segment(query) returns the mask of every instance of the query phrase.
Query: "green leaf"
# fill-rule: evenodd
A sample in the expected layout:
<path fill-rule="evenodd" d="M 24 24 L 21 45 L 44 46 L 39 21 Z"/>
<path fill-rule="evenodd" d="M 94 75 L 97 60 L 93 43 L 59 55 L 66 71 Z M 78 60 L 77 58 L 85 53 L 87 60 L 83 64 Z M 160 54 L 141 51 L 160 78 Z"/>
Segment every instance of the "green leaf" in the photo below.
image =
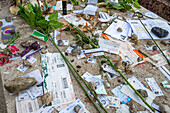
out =
<path fill-rule="evenodd" d="M 38 26 L 39 26 L 44 29 L 48 29 L 47 28 L 49 24 L 50 23 L 46 20 L 40 20 L 36 22 Z"/>
<path fill-rule="evenodd" d="M 132 3 L 134 1 L 132 0 L 126 0 L 127 3 Z"/>
<path fill-rule="evenodd" d="M 32 10 L 30 13 L 30 23 L 33 27 L 35 24 L 35 23 L 36 19 L 35 21 L 36 16 L 34 12 Z"/>
<path fill-rule="evenodd" d="M 58 19 L 58 11 L 56 11 L 56 12 L 50 15 L 48 19 L 51 21 L 57 21 Z"/>
<path fill-rule="evenodd" d="M 132 6 L 127 4 L 124 5 L 124 6 L 126 10 L 131 10 L 132 8 Z"/>
<path fill-rule="evenodd" d="M 141 8 L 138 2 L 138 0 L 135 0 L 134 5 L 135 8 Z"/>
<path fill-rule="evenodd" d="M 49 23 L 51 28 L 54 29 L 56 29 L 62 27 L 64 24 L 57 21 L 50 21 L 50 23 Z"/>

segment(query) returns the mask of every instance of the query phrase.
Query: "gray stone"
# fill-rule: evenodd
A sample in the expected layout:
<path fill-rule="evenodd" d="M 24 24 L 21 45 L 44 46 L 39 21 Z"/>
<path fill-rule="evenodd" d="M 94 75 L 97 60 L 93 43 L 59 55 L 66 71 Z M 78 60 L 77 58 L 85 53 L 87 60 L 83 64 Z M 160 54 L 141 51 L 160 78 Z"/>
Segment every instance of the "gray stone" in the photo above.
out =
<path fill-rule="evenodd" d="M 157 27 L 153 27 L 151 30 L 152 34 L 153 33 L 160 38 L 164 38 L 164 37 L 168 36 L 169 32 L 167 30 Z"/>
<path fill-rule="evenodd" d="M 117 31 L 122 32 L 123 31 L 122 28 L 118 27 Z"/>
<path fill-rule="evenodd" d="M 154 44 L 152 40 L 148 40 L 147 43 L 147 45 L 152 46 L 150 45 L 154 45 Z"/>
<path fill-rule="evenodd" d="M 23 41 L 25 42 L 21 42 L 20 45 L 24 48 L 26 48 L 30 46 L 31 44 L 31 42 L 29 41 Z"/>
<path fill-rule="evenodd" d="M 116 68 L 121 70 L 121 71 L 125 69 L 121 62 L 117 62 L 114 64 Z"/>
<path fill-rule="evenodd" d="M 89 81 L 89 85 L 92 90 L 95 90 L 95 83 L 91 81 L 90 83 Z"/>
<path fill-rule="evenodd" d="M 148 95 L 147 91 L 142 89 L 138 89 L 137 91 L 145 98 L 149 96 Z"/>
<path fill-rule="evenodd" d="M 5 19 L 7 22 L 11 22 L 12 18 L 10 17 L 5 17 Z"/>
<path fill-rule="evenodd" d="M 138 40 L 138 36 L 135 34 L 134 33 L 131 37 L 132 40 Z"/>
<path fill-rule="evenodd" d="M 42 99 L 42 103 L 48 105 L 49 105 L 52 100 L 52 97 L 49 92 L 47 92 L 40 98 Z"/>
<path fill-rule="evenodd" d="M 71 52 L 72 55 L 75 56 L 81 53 L 82 47 L 78 46 L 76 47 L 78 48 L 73 49 Z"/>
<path fill-rule="evenodd" d="M 36 84 L 37 82 L 35 78 L 25 77 L 17 77 L 19 78 L 15 78 L 15 79 L 8 82 L 4 84 L 5 89 L 9 92 L 12 93 L 19 93 L 21 91 L 25 90 L 30 87 Z"/>
<path fill-rule="evenodd" d="M 47 52 L 45 49 L 41 49 L 41 53 L 44 54 L 48 53 Z"/>
<path fill-rule="evenodd" d="M 77 113 L 79 113 L 79 112 L 81 108 L 79 105 L 77 105 L 74 107 L 74 111 Z"/>

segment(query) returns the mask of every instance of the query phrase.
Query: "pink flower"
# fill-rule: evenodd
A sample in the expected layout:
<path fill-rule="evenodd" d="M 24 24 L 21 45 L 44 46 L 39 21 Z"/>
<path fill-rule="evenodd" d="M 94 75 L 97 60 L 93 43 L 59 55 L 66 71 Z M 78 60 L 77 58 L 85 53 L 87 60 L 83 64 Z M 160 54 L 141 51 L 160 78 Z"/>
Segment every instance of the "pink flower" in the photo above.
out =
<path fill-rule="evenodd" d="M 12 54 L 15 54 L 15 51 L 19 51 L 20 50 L 13 45 L 8 45 L 7 48 Z"/>
<path fill-rule="evenodd" d="M 9 63 L 9 59 L 7 54 L 0 54 L 0 65 L 5 65 L 3 64 Z"/>

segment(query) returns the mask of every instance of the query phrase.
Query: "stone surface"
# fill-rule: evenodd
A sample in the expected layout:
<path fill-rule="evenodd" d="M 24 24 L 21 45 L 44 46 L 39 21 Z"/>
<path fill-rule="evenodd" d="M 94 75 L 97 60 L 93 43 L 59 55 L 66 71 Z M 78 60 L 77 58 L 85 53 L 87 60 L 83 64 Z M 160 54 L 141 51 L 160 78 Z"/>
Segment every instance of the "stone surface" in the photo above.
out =
<path fill-rule="evenodd" d="M 148 97 L 148 94 L 146 90 L 139 89 L 137 90 L 144 98 Z"/>
<path fill-rule="evenodd" d="M 92 90 L 95 90 L 95 83 L 91 81 L 90 83 L 89 81 L 89 85 Z"/>
<path fill-rule="evenodd" d="M 17 93 L 21 91 L 25 90 L 30 87 L 36 84 L 37 82 L 35 78 L 23 77 L 17 77 L 19 78 L 15 78 L 15 79 L 8 82 L 4 84 L 5 89 L 9 92 L 12 93 Z"/>
<path fill-rule="evenodd" d="M 123 31 L 122 28 L 118 27 L 117 31 L 122 32 Z"/>
<path fill-rule="evenodd" d="M 167 30 L 157 27 L 153 27 L 151 30 L 152 34 L 153 33 L 160 38 L 162 38 L 166 37 L 169 33 Z"/>
<path fill-rule="evenodd" d="M 78 46 L 76 47 L 78 48 L 73 49 L 71 52 L 72 55 L 75 56 L 79 54 L 80 54 L 81 50 L 82 47 Z"/>
<path fill-rule="evenodd" d="M 132 40 L 138 40 L 138 36 L 135 34 L 134 33 L 131 37 Z"/>
<path fill-rule="evenodd" d="M 46 93 L 41 97 L 43 105 L 44 104 L 49 105 L 52 100 L 52 97 L 48 91 L 47 93 Z"/>

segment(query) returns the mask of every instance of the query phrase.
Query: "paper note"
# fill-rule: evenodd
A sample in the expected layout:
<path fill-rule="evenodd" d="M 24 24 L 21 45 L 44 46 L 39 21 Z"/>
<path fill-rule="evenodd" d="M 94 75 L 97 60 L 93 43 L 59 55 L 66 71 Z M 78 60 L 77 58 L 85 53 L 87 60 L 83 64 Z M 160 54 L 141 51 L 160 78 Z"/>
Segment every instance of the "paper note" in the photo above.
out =
<path fill-rule="evenodd" d="M 34 99 L 38 97 L 38 96 L 42 96 L 43 95 L 43 91 L 42 86 L 39 86 L 39 87 L 35 85 L 36 86 L 33 86 L 29 88 L 26 90 L 29 95 L 31 98 L 32 99 Z"/>
<path fill-rule="evenodd" d="M 163 96 L 164 95 L 160 88 L 157 84 L 153 77 L 151 78 L 145 78 L 146 81 L 153 92 L 156 96 Z"/>
<path fill-rule="evenodd" d="M 90 23 L 86 21 L 81 17 L 77 17 L 76 14 L 68 14 L 70 15 L 66 15 L 62 17 L 68 22 L 73 24 L 78 27 L 78 25 L 82 25 L 85 26 L 87 22 L 88 25 L 90 25 Z"/>
<path fill-rule="evenodd" d="M 78 112 L 83 113 L 91 113 L 87 110 L 83 110 L 86 109 L 84 104 L 82 103 L 80 99 L 77 99 L 76 101 L 71 104 L 67 107 L 60 111 L 59 113 L 75 113 L 74 108 L 76 106 L 80 107 L 80 111 Z"/>
<path fill-rule="evenodd" d="M 43 54 L 41 55 L 42 59 L 43 78 L 44 84 L 44 91 L 45 93 L 48 92 L 52 95 L 53 99 L 52 102 L 52 106 L 60 106 L 60 109 L 62 105 L 71 103 L 71 102 L 75 101 L 75 95 L 74 93 L 72 84 L 69 72 L 67 65 L 64 60 L 60 54 L 61 53 L 46 53 L 48 54 Z"/>
<path fill-rule="evenodd" d="M 109 102 L 109 106 L 115 107 L 119 107 L 120 105 L 120 99 L 112 96 L 107 96 L 107 98 Z"/>
<path fill-rule="evenodd" d="M 102 47 L 103 51 L 115 54 L 119 54 L 120 43 L 115 41 L 105 40 L 106 39 L 99 38 L 99 45 L 101 49 Z"/>
<path fill-rule="evenodd" d="M 50 106 L 46 106 L 45 104 L 35 113 L 51 113 L 54 109 L 54 108 Z"/>
<path fill-rule="evenodd" d="M 124 86 L 122 84 L 118 86 L 111 90 L 111 91 L 115 96 L 119 98 L 122 104 L 126 104 L 127 102 L 131 100 L 131 98 L 126 95 L 119 90 Z"/>
<path fill-rule="evenodd" d="M 97 6 L 89 5 L 87 5 L 86 8 L 85 8 L 83 13 L 86 14 L 91 15 L 95 15 L 97 8 Z"/>
<path fill-rule="evenodd" d="M 57 1 L 56 7 L 55 10 L 63 10 L 62 5 L 62 1 Z M 71 4 L 67 4 L 67 10 L 72 10 L 73 9 L 73 5 Z"/>
<path fill-rule="evenodd" d="M 113 20 L 115 21 L 108 27 L 104 33 L 109 35 L 113 38 L 123 40 L 121 41 L 126 41 L 128 37 L 128 34 L 130 29 L 130 25 L 127 23 L 123 21 L 116 19 L 117 20 Z M 122 32 L 119 32 L 117 29 L 120 27 L 122 30 Z"/>
<path fill-rule="evenodd" d="M 24 66 L 22 63 L 17 69 L 22 72 L 24 72 L 30 67 L 28 66 Z"/>
<path fill-rule="evenodd" d="M 3 24 L 1 27 L 2 28 L 8 26 L 13 25 L 13 21 L 9 22 L 8 22 L 4 19 L 0 19 L 1 22 L 2 20 Z"/>
<path fill-rule="evenodd" d="M 34 112 L 38 111 L 39 108 L 38 101 L 37 99 L 32 100 L 28 99 L 30 100 L 26 100 L 18 101 L 16 96 L 16 109 L 17 113 L 36 113 Z"/>

